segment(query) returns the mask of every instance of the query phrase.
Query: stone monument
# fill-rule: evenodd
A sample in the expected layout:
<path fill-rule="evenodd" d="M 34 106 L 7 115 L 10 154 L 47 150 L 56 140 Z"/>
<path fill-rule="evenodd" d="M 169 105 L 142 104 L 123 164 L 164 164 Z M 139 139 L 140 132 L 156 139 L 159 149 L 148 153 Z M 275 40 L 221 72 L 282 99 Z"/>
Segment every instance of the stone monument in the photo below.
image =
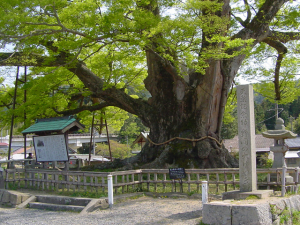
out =
<path fill-rule="evenodd" d="M 268 197 L 274 191 L 270 190 L 257 190 L 256 157 L 255 134 L 254 104 L 253 95 L 253 87 L 250 85 L 241 85 L 237 87 L 237 96 L 238 119 L 238 124 L 239 146 L 239 170 L 240 190 L 236 191 L 226 192 L 222 194 L 222 199 L 244 199 L 251 195 L 255 195 L 260 198 Z"/>
<path fill-rule="evenodd" d="M 250 85 L 241 85 L 237 87 L 238 119 L 238 124 L 239 146 L 239 165 L 240 187 L 240 191 L 245 192 L 249 192 L 257 190 L 256 171 L 256 160 L 255 137 L 255 127 L 254 110 L 253 91 L 253 87 Z"/>

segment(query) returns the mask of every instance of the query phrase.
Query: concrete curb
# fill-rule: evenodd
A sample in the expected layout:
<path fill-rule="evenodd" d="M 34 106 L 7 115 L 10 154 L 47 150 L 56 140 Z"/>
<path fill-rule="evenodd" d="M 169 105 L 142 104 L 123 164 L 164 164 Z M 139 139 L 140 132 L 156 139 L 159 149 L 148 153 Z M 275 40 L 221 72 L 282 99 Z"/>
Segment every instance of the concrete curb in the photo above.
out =
<path fill-rule="evenodd" d="M 26 208 L 29 203 L 31 202 L 35 202 L 37 199 L 37 197 L 36 196 L 32 196 L 27 199 L 27 200 L 20 204 L 15 207 L 19 209 Z"/>
<path fill-rule="evenodd" d="M 92 212 L 95 209 L 97 205 L 102 204 L 106 202 L 105 199 L 92 199 L 88 205 L 80 212 L 80 215 L 87 214 L 88 212 Z"/>

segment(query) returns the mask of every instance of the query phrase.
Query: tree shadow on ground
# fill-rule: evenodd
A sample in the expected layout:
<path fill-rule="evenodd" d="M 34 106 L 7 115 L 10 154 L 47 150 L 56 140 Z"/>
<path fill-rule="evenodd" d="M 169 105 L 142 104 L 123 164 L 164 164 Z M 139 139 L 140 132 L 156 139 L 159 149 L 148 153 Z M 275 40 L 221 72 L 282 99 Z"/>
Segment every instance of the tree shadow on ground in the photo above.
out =
<path fill-rule="evenodd" d="M 173 214 L 173 215 L 167 217 L 168 219 L 177 220 L 187 220 L 194 219 L 198 218 L 202 216 L 202 210 L 197 210 L 195 211 L 194 211 L 182 213 Z"/>

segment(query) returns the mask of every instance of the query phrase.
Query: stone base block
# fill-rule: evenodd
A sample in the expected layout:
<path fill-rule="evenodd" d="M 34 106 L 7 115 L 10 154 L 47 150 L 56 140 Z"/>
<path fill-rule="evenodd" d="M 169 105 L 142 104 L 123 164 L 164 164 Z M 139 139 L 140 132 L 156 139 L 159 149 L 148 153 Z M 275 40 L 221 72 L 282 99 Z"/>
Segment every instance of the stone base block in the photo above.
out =
<path fill-rule="evenodd" d="M 257 224 L 266 225 L 271 225 L 273 221 L 272 220 L 272 215 L 270 211 L 270 208 L 268 203 L 263 203 L 265 204 L 255 205 L 233 205 L 232 208 L 232 225 L 236 225 L 245 224 L 249 225 L 252 224 L 259 225 Z"/>
<path fill-rule="evenodd" d="M 0 189 L 0 204 L 6 204 L 10 205 L 15 206 L 19 204 L 20 204 L 26 200 L 30 197 L 30 194 L 22 193 L 15 191 L 8 190 L 2 189 Z"/>
<path fill-rule="evenodd" d="M 269 197 L 273 194 L 273 190 L 258 190 L 250 192 L 246 192 L 236 191 L 226 192 L 222 194 L 222 200 L 231 199 L 239 200 L 240 199 L 245 199 L 250 196 L 253 195 L 257 196 L 260 199 Z"/>
<path fill-rule="evenodd" d="M 246 205 L 236 205 L 228 203 L 220 202 L 214 202 L 212 203 L 204 204 L 202 214 L 203 216 L 202 221 L 204 224 L 217 225 L 238 225 L 242 224 L 253 225 L 272 225 L 272 213 L 271 215 L 269 204 L 267 203 L 256 205 L 244 204 Z"/>
<path fill-rule="evenodd" d="M 295 195 L 287 198 L 273 197 L 266 199 L 249 200 L 231 201 L 227 200 L 226 202 L 216 202 L 208 203 L 203 205 L 202 216 L 203 214 L 202 222 L 206 224 L 215 225 L 242 225 L 240 224 L 249 225 L 278 225 L 283 212 L 284 211 L 288 210 L 290 215 L 286 224 L 292 224 L 292 216 L 294 211 L 300 211 L 300 195 Z"/>
<path fill-rule="evenodd" d="M 215 202 L 206 204 L 203 205 L 202 216 L 203 216 L 202 221 L 205 224 L 218 224 L 227 225 L 231 225 L 231 219 L 232 221 L 231 212 L 232 205 L 228 203 L 220 202 Z"/>

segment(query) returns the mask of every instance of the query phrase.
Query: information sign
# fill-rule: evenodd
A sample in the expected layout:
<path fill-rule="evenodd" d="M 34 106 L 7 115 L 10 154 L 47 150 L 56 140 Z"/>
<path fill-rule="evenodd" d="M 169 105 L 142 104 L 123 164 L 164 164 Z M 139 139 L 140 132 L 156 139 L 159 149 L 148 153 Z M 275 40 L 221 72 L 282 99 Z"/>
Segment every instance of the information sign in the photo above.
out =
<path fill-rule="evenodd" d="M 186 177 L 185 169 L 183 168 L 171 168 L 170 167 L 169 172 L 170 179 L 181 179 Z"/>
<path fill-rule="evenodd" d="M 69 161 L 68 156 L 67 147 L 65 139 L 65 137 L 62 133 L 62 135 L 58 135 L 40 136 L 34 136 L 33 138 L 36 157 L 37 162 L 61 161 Z"/>

